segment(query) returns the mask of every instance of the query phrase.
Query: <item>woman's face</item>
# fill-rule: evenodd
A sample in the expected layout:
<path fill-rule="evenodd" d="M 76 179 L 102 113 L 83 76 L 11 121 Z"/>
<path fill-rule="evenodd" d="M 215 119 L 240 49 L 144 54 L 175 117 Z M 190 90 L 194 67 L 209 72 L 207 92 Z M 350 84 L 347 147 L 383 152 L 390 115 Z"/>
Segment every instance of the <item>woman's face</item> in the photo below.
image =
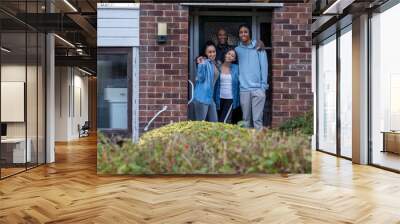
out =
<path fill-rule="evenodd" d="M 250 40 L 250 36 L 249 29 L 245 27 L 241 27 L 239 31 L 239 35 L 240 39 L 242 42 L 246 43 Z"/>
<path fill-rule="evenodd" d="M 206 48 L 206 52 L 205 52 L 208 59 L 213 60 L 215 60 L 216 56 L 216 50 L 214 46 L 211 45 Z"/>
<path fill-rule="evenodd" d="M 225 62 L 227 62 L 231 63 L 235 61 L 236 59 L 236 55 L 235 51 L 231 50 L 229 50 L 225 55 Z"/>

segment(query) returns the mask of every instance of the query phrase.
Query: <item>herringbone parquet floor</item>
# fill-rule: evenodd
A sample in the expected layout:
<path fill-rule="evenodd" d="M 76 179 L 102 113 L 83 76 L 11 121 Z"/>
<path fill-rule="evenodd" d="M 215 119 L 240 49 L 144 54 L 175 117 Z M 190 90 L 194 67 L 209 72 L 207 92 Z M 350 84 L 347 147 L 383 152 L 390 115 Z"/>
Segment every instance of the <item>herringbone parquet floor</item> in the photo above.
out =
<path fill-rule="evenodd" d="M 384 171 L 373 167 L 353 165 L 348 161 L 317 152 L 313 154 L 313 175 L 291 175 L 287 177 L 266 175 L 262 176 L 220 177 L 156 177 L 96 176 L 96 153 L 95 138 L 91 137 L 77 142 L 57 145 L 57 163 L 40 167 L 22 174 L 0 181 L 0 223 L 159 223 L 211 223 L 215 224 L 238 223 L 366 223 L 376 224 L 400 223 L 400 175 Z"/>

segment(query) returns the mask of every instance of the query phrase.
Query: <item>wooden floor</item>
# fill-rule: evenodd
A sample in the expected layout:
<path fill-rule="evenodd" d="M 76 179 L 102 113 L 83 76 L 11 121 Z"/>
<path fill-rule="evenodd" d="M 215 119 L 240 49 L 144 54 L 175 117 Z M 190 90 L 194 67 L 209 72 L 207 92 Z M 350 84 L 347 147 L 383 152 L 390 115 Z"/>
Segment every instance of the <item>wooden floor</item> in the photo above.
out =
<path fill-rule="evenodd" d="M 378 150 L 375 150 L 373 153 L 373 160 L 374 164 L 375 164 L 393 169 L 398 170 L 400 170 L 400 155 L 398 154 L 393 153 L 389 152 L 382 152 Z"/>
<path fill-rule="evenodd" d="M 26 170 L 25 167 L 23 168 L 1 168 L 1 173 L 2 177 L 5 177 L 10 176 L 17 173 L 22 172 Z"/>
<path fill-rule="evenodd" d="M 226 177 L 135 177 L 124 176 L 110 177 L 96 175 L 96 143 L 94 138 L 86 138 L 85 140 L 57 146 L 57 163 L 40 167 L 4 180 L 0 181 L 0 223 L 155 223 L 211 223 L 215 224 L 238 223 L 368 223 L 379 224 L 400 223 L 400 175 L 372 167 L 353 165 L 348 161 L 320 153 L 313 153 L 313 175 L 294 175 L 287 177 L 276 176 Z"/>

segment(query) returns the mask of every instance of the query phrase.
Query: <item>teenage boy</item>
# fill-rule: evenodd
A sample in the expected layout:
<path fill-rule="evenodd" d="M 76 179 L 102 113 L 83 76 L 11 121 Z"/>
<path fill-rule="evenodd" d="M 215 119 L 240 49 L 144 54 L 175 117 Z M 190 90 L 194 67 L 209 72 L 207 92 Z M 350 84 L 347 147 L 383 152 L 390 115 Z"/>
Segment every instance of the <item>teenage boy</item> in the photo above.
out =
<path fill-rule="evenodd" d="M 251 39 L 251 30 L 249 26 L 245 25 L 241 25 L 239 28 L 239 33 L 240 43 L 235 49 L 237 53 L 239 64 L 240 97 L 240 103 L 243 114 L 244 127 L 253 127 L 260 130 L 263 126 L 263 111 L 266 98 L 265 92 L 268 88 L 267 80 L 268 74 L 267 56 L 265 50 L 258 50 L 257 41 Z"/>

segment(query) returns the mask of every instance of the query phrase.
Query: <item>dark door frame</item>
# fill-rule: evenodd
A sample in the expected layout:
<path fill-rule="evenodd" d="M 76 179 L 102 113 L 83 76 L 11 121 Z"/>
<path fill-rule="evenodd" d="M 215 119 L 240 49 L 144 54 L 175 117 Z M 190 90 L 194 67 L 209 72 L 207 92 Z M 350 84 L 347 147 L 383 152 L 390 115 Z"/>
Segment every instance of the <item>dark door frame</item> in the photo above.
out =
<path fill-rule="evenodd" d="M 132 84 L 133 64 L 133 59 L 132 48 L 114 47 L 99 47 L 97 51 L 98 56 L 101 55 L 127 55 L 127 75 L 128 97 L 127 101 L 128 105 L 127 112 L 127 120 L 128 124 L 127 129 L 106 129 L 97 127 L 97 129 L 107 136 L 115 136 L 126 137 L 131 138 L 132 134 L 132 98 L 133 88 Z M 98 68 L 97 76 L 97 80 L 101 79 L 100 74 Z M 97 98 L 97 108 L 98 108 L 100 100 Z M 97 85 L 97 93 L 99 92 L 98 90 L 101 86 Z M 99 113 L 97 111 L 97 116 Z"/>
<path fill-rule="evenodd" d="M 252 35 L 253 39 L 260 39 L 261 33 L 261 24 L 266 23 L 272 24 L 272 15 L 273 9 L 268 9 L 265 11 L 259 11 L 255 8 L 241 7 L 236 11 L 232 12 L 233 9 L 228 7 L 223 10 L 217 10 L 213 9 L 201 11 L 197 8 L 191 8 L 189 16 L 189 50 L 189 75 L 188 80 L 194 83 L 195 71 L 195 65 L 194 60 L 200 53 L 200 45 L 199 47 L 200 40 L 199 36 L 200 24 L 200 17 L 207 16 L 216 18 L 219 17 L 251 17 Z M 264 112 L 264 125 L 268 126 L 268 122 L 271 123 L 273 102 L 269 104 L 265 103 L 265 107 L 269 106 L 271 109 Z M 271 55 L 272 46 L 266 46 L 267 53 L 269 57 L 269 74 L 272 74 L 272 70 Z M 269 78 L 270 88 L 266 95 L 267 95 L 267 98 L 271 98 L 272 86 L 271 78 Z M 192 115 L 191 110 L 189 104 L 188 117 L 189 119 Z M 189 90 L 188 96 L 191 97 L 190 86 L 189 84 Z"/>

